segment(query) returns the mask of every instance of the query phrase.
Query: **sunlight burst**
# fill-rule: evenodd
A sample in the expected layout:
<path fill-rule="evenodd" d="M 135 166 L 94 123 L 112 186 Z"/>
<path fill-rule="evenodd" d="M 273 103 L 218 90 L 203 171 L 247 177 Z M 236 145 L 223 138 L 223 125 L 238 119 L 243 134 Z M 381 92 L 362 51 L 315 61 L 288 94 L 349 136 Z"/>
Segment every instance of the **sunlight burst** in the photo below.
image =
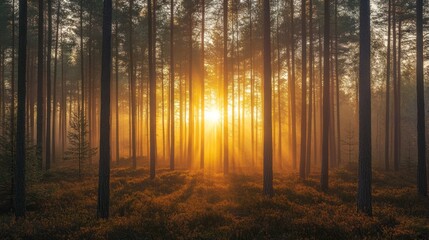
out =
<path fill-rule="evenodd" d="M 210 122 L 213 123 L 218 123 L 220 121 L 221 117 L 220 111 L 217 109 L 210 108 L 205 110 L 205 120 Z"/>

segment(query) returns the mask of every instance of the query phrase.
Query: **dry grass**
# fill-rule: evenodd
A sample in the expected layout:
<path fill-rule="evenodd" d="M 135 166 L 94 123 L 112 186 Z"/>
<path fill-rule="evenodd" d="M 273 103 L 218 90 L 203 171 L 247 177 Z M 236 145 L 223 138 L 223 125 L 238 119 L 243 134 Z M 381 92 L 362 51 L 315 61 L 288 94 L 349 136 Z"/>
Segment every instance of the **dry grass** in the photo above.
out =
<path fill-rule="evenodd" d="M 67 168 L 55 170 L 44 176 L 41 182 L 29 187 L 27 219 L 16 222 L 11 214 L 0 215 L 0 239 L 193 239 L 429 239 L 429 198 L 417 198 L 414 183 L 405 181 L 414 177 L 403 174 L 383 173 L 375 172 L 373 193 L 374 217 L 369 217 L 358 214 L 355 207 L 356 189 L 356 174 L 343 170 L 331 173 L 330 183 L 331 190 L 324 194 L 318 187 L 318 176 L 313 176 L 305 181 L 299 181 L 295 174 L 275 175 L 275 195 L 271 200 L 262 196 L 262 176 L 257 174 L 224 176 L 220 174 L 196 172 L 159 170 L 156 180 L 149 180 L 147 169 L 130 170 L 126 168 L 113 168 L 111 180 L 111 217 L 108 221 L 96 220 L 97 176 L 88 176 L 79 180 L 75 171 Z"/>

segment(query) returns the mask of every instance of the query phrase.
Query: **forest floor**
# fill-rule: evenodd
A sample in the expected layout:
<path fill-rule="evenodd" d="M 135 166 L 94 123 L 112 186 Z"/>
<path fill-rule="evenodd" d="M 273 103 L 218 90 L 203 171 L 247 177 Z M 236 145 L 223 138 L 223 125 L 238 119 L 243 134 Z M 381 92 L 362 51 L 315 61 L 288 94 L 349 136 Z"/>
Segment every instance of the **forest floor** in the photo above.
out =
<path fill-rule="evenodd" d="M 429 239 L 429 198 L 417 197 L 412 175 L 393 173 L 373 172 L 373 218 L 356 213 L 356 202 L 357 177 L 354 172 L 339 170 L 330 173 L 330 190 L 325 193 L 319 189 L 319 176 L 313 175 L 306 181 L 299 180 L 297 174 L 274 174 L 275 196 L 270 199 L 262 196 L 262 174 L 233 174 L 225 177 L 221 174 L 183 171 L 158 170 L 156 179 L 150 181 L 146 167 L 135 170 L 122 167 L 113 167 L 111 177 L 111 218 L 107 220 L 97 220 L 96 213 L 98 179 L 94 174 L 78 179 L 76 170 L 68 168 L 59 168 L 43 175 L 40 181 L 28 187 L 27 208 L 27 216 L 25 220 L 16 221 L 11 213 L 0 214 L 0 239 L 208 239 Z"/>

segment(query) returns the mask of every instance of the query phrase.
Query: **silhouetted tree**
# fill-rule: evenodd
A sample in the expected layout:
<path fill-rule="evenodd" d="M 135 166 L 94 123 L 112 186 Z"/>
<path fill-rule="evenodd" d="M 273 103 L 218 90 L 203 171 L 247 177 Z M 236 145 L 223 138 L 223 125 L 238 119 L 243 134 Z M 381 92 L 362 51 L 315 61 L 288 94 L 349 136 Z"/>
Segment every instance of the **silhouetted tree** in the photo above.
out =
<path fill-rule="evenodd" d="M 329 47 L 330 39 L 330 0 L 324 0 L 324 53 L 324 57 L 323 86 L 323 117 L 322 140 L 322 152 L 321 175 L 321 187 L 325 192 L 328 188 L 329 147 L 330 109 L 330 71 L 330 45 Z"/>
<path fill-rule="evenodd" d="M 263 3 L 263 58 L 264 68 L 263 103 L 263 107 L 264 137 L 263 136 L 264 143 L 263 147 L 264 155 L 264 165 L 263 163 L 264 178 L 263 191 L 266 196 L 273 196 L 273 177 L 272 160 L 273 156 L 272 137 L 272 98 L 271 75 L 271 56 L 270 19 L 270 4 L 269 0 L 264 0 Z"/>
<path fill-rule="evenodd" d="M 359 68 L 359 171 L 358 169 L 359 176 L 358 189 L 357 206 L 358 210 L 366 214 L 371 215 L 372 211 L 371 184 L 372 179 L 371 156 L 371 86 L 370 77 L 371 73 L 370 64 L 370 0 L 360 0 L 360 45 Z"/>
<path fill-rule="evenodd" d="M 417 29 L 416 44 L 416 54 L 417 52 L 416 66 L 417 108 L 417 124 L 418 146 L 418 173 L 417 182 L 418 191 L 419 195 L 427 196 L 426 153 L 426 145 L 425 118 L 424 93 L 424 86 L 423 63 L 423 0 L 416 0 L 416 25 Z"/>
<path fill-rule="evenodd" d="M 17 218 L 25 216 L 25 165 L 26 154 L 25 143 L 25 120 L 26 112 L 25 108 L 26 90 L 26 75 L 27 67 L 26 63 L 27 57 L 27 0 L 19 0 L 19 35 L 18 58 L 18 94 L 17 117 L 16 144 L 16 158 L 15 181 L 16 184 L 15 189 L 15 215 Z"/>
<path fill-rule="evenodd" d="M 110 174 L 110 163 L 111 159 L 110 148 L 110 137 L 111 127 L 110 123 L 111 115 L 110 91 L 112 58 L 111 58 L 112 12 L 112 0 L 104 0 L 103 9 L 103 30 L 102 53 L 101 85 L 101 98 L 100 121 L 100 149 L 99 170 L 98 203 L 97 216 L 101 218 L 109 218 L 109 196 Z"/>

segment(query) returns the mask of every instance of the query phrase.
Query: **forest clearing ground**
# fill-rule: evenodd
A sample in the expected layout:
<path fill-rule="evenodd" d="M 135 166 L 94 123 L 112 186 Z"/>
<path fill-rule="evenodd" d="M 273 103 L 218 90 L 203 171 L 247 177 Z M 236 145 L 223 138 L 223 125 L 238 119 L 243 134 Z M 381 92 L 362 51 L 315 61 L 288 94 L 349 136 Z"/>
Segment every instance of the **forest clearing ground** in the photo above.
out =
<path fill-rule="evenodd" d="M 159 169 L 155 180 L 148 179 L 148 169 L 142 168 L 135 170 L 122 167 L 113 167 L 111 177 L 111 217 L 108 221 L 96 220 L 97 189 L 98 177 L 94 174 L 88 174 L 79 180 L 77 171 L 68 167 L 53 170 L 43 176 L 40 182 L 29 186 L 27 218 L 16 223 L 12 214 L 6 213 L 0 214 L 0 239 L 134 239 L 318 239 L 360 239 L 364 238 L 375 239 L 395 238 L 408 239 L 429 239 L 429 199 L 417 197 L 415 184 L 403 179 L 414 179 L 404 173 L 398 175 L 394 173 L 374 172 L 373 202 L 374 208 L 374 217 L 367 217 L 356 213 L 356 173 L 340 169 L 331 173 L 329 192 L 323 193 L 319 188 L 319 176 L 313 175 L 306 181 L 299 180 L 297 174 L 275 174 L 274 182 L 275 196 L 271 199 L 262 196 L 262 174 L 232 174 L 225 177 L 221 174 L 209 172 Z"/>

